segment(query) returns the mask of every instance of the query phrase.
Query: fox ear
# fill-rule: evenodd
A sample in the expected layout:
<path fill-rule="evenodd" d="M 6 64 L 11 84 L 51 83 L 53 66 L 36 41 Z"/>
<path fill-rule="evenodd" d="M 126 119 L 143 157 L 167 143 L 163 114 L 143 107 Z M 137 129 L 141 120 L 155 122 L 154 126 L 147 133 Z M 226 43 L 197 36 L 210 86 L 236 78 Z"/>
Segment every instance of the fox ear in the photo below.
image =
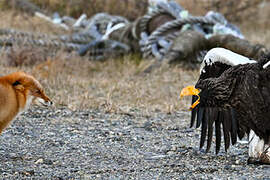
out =
<path fill-rule="evenodd" d="M 24 91 L 25 89 L 23 85 L 19 84 L 13 87 L 15 88 L 15 89 L 19 91 Z"/>

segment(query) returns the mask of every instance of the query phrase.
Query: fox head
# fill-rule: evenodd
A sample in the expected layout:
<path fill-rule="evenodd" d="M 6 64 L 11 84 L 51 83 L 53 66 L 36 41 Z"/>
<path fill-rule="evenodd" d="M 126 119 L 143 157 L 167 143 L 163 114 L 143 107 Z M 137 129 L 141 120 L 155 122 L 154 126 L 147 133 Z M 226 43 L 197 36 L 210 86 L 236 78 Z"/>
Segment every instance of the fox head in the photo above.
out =
<path fill-rule="evenodd" d="M 24 96 L 27 101 L 30 97 L 28 96 L 31 96 L 38 99 L 41 104 L 48 106 L 46 105 L 51 105 L 53 104 L 49 97 L 46 95 L 42 86 L 34 77 L 23 72 L 16 72 L 6 76 L 6 78 L 12 86 L 16 92 L 16 93 Z"/>

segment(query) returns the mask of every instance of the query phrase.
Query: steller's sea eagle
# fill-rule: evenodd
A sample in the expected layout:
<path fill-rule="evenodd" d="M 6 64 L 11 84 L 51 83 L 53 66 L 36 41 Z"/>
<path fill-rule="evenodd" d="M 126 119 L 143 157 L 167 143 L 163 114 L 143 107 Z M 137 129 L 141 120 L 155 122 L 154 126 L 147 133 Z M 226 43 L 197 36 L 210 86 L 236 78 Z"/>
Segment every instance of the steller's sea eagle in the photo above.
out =
<path fill-rule="evenodd" d="M 210 150 L 213 133 L 213 129 L 215 129 L 216 141 L 216 153 L 219 153 L 221 142 L 221 128 L 223 132 L 225 147 L 226 152 L 230 145 L 237 143 L 237 137 L 242 139 L 246 133 L 249 135 L 249 156 L 248 163 L 270 164 L 270 66 L 270 56 L 262 58 L 257 62 L 228 50 L 221 48 L 214 48 L 207 53 L 202 63 L 201 72 L 199 79 L 195 86 L 190 86 L 183 89 L 180 96 L 193 95 L 192 100 L 192 105 L 191 128 L 196 121 L 196 127 L 201 126 L 201 133 L 200 148 L 202 148 L 207 136 L 207 147 L 206 152 Z"/>

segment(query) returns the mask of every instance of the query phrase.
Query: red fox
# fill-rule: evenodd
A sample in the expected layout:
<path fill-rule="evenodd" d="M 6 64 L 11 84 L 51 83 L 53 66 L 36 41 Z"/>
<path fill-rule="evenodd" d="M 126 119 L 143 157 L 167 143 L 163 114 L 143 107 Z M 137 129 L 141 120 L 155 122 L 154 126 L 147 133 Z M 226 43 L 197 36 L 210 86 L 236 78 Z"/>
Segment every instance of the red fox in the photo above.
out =
<path fill-rule="evenodd" d="M 21 112 L 28 107 L 28 105 L 32 102 L 33 98 L 37 98 L 42 105 L 51 105 L 53 104 L 49 97 L 45 93 L 41 85 L 34 77 L 23 72 L 17 72 L 0 77 L 0 134 L 17 115 Z"/>

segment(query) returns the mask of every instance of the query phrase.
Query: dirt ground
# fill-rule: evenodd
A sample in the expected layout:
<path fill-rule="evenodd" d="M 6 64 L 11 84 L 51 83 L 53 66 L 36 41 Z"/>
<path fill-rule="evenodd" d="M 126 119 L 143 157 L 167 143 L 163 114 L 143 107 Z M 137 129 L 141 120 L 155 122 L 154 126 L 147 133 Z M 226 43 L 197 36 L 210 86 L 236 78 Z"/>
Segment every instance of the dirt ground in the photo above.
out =
<path fill-rule="evenodd" d="M 248 147 L 246 143 L 239 143 L 226 153 L 222 150 L 220 154 L 215 155 L 213 146 L 212 151 L 206 154 L 198 149 L 200 131 L 189 127 L 189 112 L 178 111 L 172 114 L 154 113 L 150 116 L 142 116 L 140 112 L 135 112 L 128 114 L 105 113 L 98 110 L 74 111 L 66 108 L 48 109 L 34 107 L 22 114 L 0 137 L 0 179 L 7 179 L 261 179 L 270 177 L 270 166 L 255 166 L 246 164 Z"/>

